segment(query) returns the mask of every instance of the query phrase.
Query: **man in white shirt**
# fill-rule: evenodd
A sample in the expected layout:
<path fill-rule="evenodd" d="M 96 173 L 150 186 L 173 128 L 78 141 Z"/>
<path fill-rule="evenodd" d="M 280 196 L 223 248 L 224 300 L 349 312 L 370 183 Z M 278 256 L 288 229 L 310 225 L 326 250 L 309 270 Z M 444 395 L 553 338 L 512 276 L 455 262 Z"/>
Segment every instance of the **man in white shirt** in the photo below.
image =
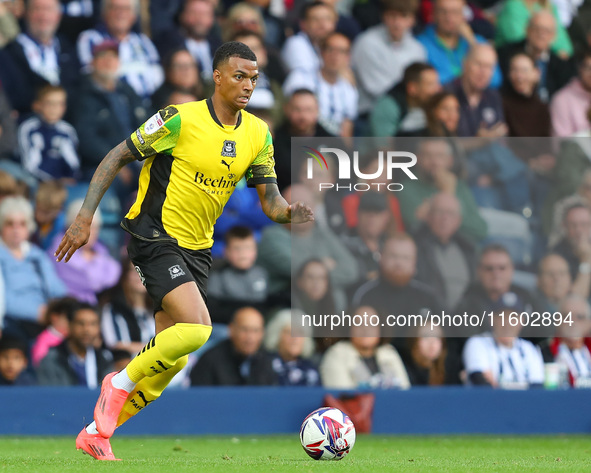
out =
<path fill-rule="evenodd" d="M 558 336 L 555 357 L 555 361 L 565 366 L 569 376 L 569 382 L 575 387 L 591 387 L 591 353 L 585 343 L 584 337 L 589 335 L 591 328 L 591 308 L 588 302 L 581 296 L 572 294 L 566 297 L 559 306 L 560 312 L 563 316 L 563 322 L 558 329 Z"/>
<path fill-rule="evenodd" d="M 326 3 L 319 1 L 314 1 L 305 5 L 302 10 L 300 21 L 300 32 L 287 39 L 283 47 L 281 54 L 282 59 L 287 70 L 290 71 L 296 68 L 303 68 L 312 71 L 318 71 L 321 65 L 320 45 L 331 33 L 335 31 L 338 17 L 336 12 L 332 6 Z"/>
<path fill-rule="evenodd" d="M 517 337 L 522 327 L 517 320 L 515 327 L 510 324 L 515 321 L 515 317 L 510 319 L 510 314 L 515 313 L 520 314 L 523 307 L 518 305 L 511 307 L 503 307 L 495 312 L 492 331 L 468 339 L 463 351 L 463 360 L 468 378 L 468 383 L 472 385 L 480 385 L 506 389 L 526 389 L 530 387 L 542 387 L 544 382 L 544 365 L 541 353 L 531 342 Z"/>
<path fill-rule="evenodd" d="M 328 132 L 336 136 L 353 136 L 353 122 L 357 117 L 357 109 L 358 95 L 356 87 L 343 77 L 343 71 L 349 68 L 350 52 L 350 42 L 347 37 L 335 32 L 330 34 L 322 44 L 321 53 L 323 64 L 319 71 L 314 73 L 303 69 L 295 69 L 288 76 L 283 85 L 284 96 L 289 96 L 299 89 L 307 89 L 313 91 L 318 98 L 319 106 L 319 121 Z"/>
<path fill-rule="evenodd" d="M 358 36 L 353 46 L 352 53 L 352 62 L 360 93 L 359 114 L 367 114 L 372 108 L 378 97 L 385 93 L 401 80 L 406 67 L 415 62 L 425 62 L 427 58 L 426 50 L 412 35 L 410 31 L 414 24 L 419 3 L 415 0 L 383 0 L 382 24 L 373 27 Z"/>
<path fill-rule="evenodd" d="M 80 34 L 77 45 L 79 59 L 83 66 L 89 66 L 93 59 L 93 47 L 107 40 L 116 40 L 119 44 L 119 55 L 121 63 L 120 76 L 141 98 L 148 99 L 163 82 L 164 76 L 158 52 L 150 39 L 143 34 L 131 30 L 137 19 L 139 11 L 139 0 L 104 0 L 102 4 L 102 18 L 104 23 L 95 29 L 87 30 Z"/>

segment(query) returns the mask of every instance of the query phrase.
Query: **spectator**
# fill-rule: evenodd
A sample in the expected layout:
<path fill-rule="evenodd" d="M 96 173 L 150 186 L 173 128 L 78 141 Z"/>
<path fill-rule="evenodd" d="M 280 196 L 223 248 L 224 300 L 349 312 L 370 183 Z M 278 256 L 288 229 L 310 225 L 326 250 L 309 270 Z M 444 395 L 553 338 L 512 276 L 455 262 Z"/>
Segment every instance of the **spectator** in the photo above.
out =
<path fill-rule="evenodd" d="M 77 308 L 79 302 L 70 297 L 51 300 L 44 315 L 44 324 L 46 328 L 41 333 L 36 339 L 31 349 L 31 360 L 33 367 L 37 368 L 42 360 L 47 354 L 51 348 L 60 345 L 69 334 L 69 320 L 71 320 L 74 312 Z"/>
<path fill-rule="evenodd" d="M 304 224 L 292 225 L 274 225 L 267 227 L 263 233 L 260 245 L 266 250 L 260 254 L 259 263 L 268 270 L 270 283 L 269 290 L 270 294 L 276 294 L 286 290 L 290 285 L 292 272 L 297 273 L 300 267 L 311 258 L 320 258 L 328 268 L 334 293 L 336 309 L 343 310 L 346 306 L 345 288 L 357 280 L 358 272 L 355 259 L 334 233 L 327 228 L 323 228 L 315 222 L 309 222 Z M 306 189 L 301 185 L 295 185 L 284 192 L 284 197 L 290 202 L 293 194 L 294 200 L 303 200 L 298 197 L 306 195 Z"/>
<path fill-rule="evenodd" d="M 496 32 L 495 41 L 497 48 L 506 44 L 523 40 L 526 36 L 527 26 L 533 14 L 538 11 L 545 10 L 551 13 L 555 21 L 555 26 L 551 33 L 554 37 L 552 45 L 552 50 L 564 58 L 569 57 L 573 52 L 573 47 L 567 32 L 560 22 L 556 7 L 548 0 L 507 0 L 498 14 L 496 20 Z"/>
<path fill-rule="evenodd" d="M 461 384 L 460 375 L 460 359 L 447 349 L 447 344 L 441 327 L 437 326 L 431 328 L 426 324 L 415 328 L 413 337 L 407 339 L 407 347 L 401 353 L 411 386 L 430 386 L 453 385 Z"/>
<path fill-rule="evenodd" d="M 262 346 L 264 334 L 264 320 L 262 314 L 254 308 L 245 307 L 238 310 L 234 315 L 229 327 L 229 339 L 219 343 L 201 356 L 191 372 L 190 377 L 192 386 L 202 386 L 206 385 L 215 386 L 230 385 L 234 386 L 245 385 L 278 385 L 277 375 L 273 369 L 272 362 L 273 358 Z"/>
<path fill-rule="evenodd" d="M 84 178 L 89 180 L 100 162 L 109 151 L 132 133 L 137 125 L 145 120 L 146 112 L 140 99 L 130 86 L 118 79 L 118 72 L 120 64 L 117 44 L 111 41 L 106 41 L 94 47 L 93 51 L 92 72 L 84 80 L 73 106 L 73 123 L 79 135 L 83 140 L 84 145 L 80 150 L 82 169 Z M 130 172 L 127 166 L 117 178 L 119 182 L 131 180 Z"/>
<path fill-rule="evenodd" d="M 515 326 L 507 322 L 509 315 L 513 312 L 519 313 L 524 308 L 517 305 L 502 308 L 494 313 L 495 320 L 491 331 L 469 338 L 466 342 L 463 352 L 463 360 L 466 371 L 468 384 L 479 386 L 490 386 L 496 388 L 508 389 L 541 388 L 544 382 L 544 365 L 541 353 L 531 342 L 518 337 L 521 327 L 518 322 Z"/>
<path fill-rule="evenodd" d="M 208 301 L 213 323 L 227 325 L 231 320 L 233 315 L 240 307 L 249 306 L 256 307 L 260 310 L 265 310 L 268 294 L 268 276 L 267 271 L 256 263 L 258 248 L 253 232 L 250 228 L 242 226 L 236 226 L 229 229 L 225 234 L 224 262 L 216 269 L 211 271 L 208 282 Z"/>
<path fill-rule="evenodd" d="M 466 291 L 456 310 L 457 313 L 482 314 L 508 307 L 517 306 L 523 311 L 532 313 L 533 307 L 532 298 L 527 291 L 513 284 L 514 266 L 508 251 L 502 246 L 497 244 L 492 244 L 487 246 L 482 250 L 477 269 L 477 279 Z M 482 327 L 486 330 L 490 321 L 487 317 Z M 470 328 L 465 326 L 466 334 L 472 334 Z"/>
<path fill-rule="evenodd" d="M 461 75 L 463 62 L 469 51 L 478 43 L 486 43 L 486 39 L 479 35 L 475 35 L 464 17 L 465 0 L 435 0 L 433 14 L 434 24 L 427 26 L 418 39 L 423 44 L 427 51 L 428 62 L 434 66 L 438 73 L 442 84 L 446 84 Z M 502 77 L 497 65 L 492 76 L 491 86 L 497 88 L 501 85 Z"/>
<path fill-rule="evenodd" d="M 335 300 L 330 279 L 330 273 L 325 263 L 320 258 L 311 258 L 301 265 L 295 276 L 295 283 L 292 292 L 292 306 L 303 311 L 304 314 L 331 314 L 335 309 Z"/>
<path fill-rule="evenodd" d="M 102 23 L 95 29 L 86 30 L 80 34 L 77 44 L 78 54 L 81 63 L 88 68 L 94 61 L 94 48 L 106 41 L 112 41 L 118 43 L 118 52 L 121 60 L 119 73 L 121 77 L 135 92 L 139 96 L 146 100 L 145 105 L 149 105 L 149 100 L 151 96 L 163 82 L 164 77 L 158 52 L 150 39 L 143 34 L 135 32 L 132 28 L 136 21 L 139 13 L 139 0 L 103 0 L 102 5 Z"/>
<path fill-rule="evenodd" d="M 437 72 L 432 66 L 424 63 L 414 63 L 406 68 L 403 80 L 384 95 L 377 100 L 370 116 L 371 131 L 373 136 L 414 136 L 420 134 L 426 128 L 426 116 L 423 108 L 431 97 L 441 89 Z"/>
<path fill-rule="evenodd" d="M 382 23 L 367 30 L 358 36 L 353 45 L 352 52 L 352 65 L 357 81 L 359 92 L 359 113 L 363 116 L 369 114 L 378 98 L 384 94 L 403 79 L 403 72 L 409 65 L 415 62 L 425 61 L 427 57 L 424 47 L 412 36 L 411 29 L 414 25 L 418 2 L 414 0 L 387 0 L 382 2 Z"/>
<path fill-rule="evenodd" d="M 229 42 L 234 35 L 241 31 L 248 31 L 259 35 L 263 38 L 266 38 L 267 31 L 262 11 L 255 5 L 243 1 L 235 4 L 228 10 L 224 24 L 223 23 L 222 39 Z"/>
<path fill-rule="evenodd" d="M 29 112 L 37 89 L 47 84 L 60 85 L 68 90 L 73 89 L 77 84 L 79 77 L 79 66 L 74 49 L 65 41 L 56 36 L 61 17 L 59 0 L 31 0 L 27 2 L 24 30 L 14 40 L 6 46 L 6 52 L 8 64 L 4 64 L 0 72 L 0 78 L 5 87 L 13 107 L 21 113 Z"/>
<path fill-rule="evenodd" d="M 461 207 L 459 201 L 453 194 L 439 193 L 431 198 L 427 216 L 425 223 L 415 235 L 415 241 L 417 245 L 417 279 L 432 288 L 441 302 L 445 310 L 453 311 L 471 282 L 475 278 L 476 258 L 474 245 L 470 240 L 458 233 L 462 220 Z"/>
<path fill-rule="evenodd" d="M 581 56 L 578 66 L 578 72 L 577 77 L 573 78 L 566 86 L 561 89 L 554 95 L 550 104 L 550 110 L 552 122 L 553 134 L 555 136 L 565 137 L 589 130 L 589 121 L 586 114 L 591 107 L 591 50 L 586 50 Z"/>
<path fill-rule="evenodd" d="M 281 18 L 272 11 L 271 4 L 271 0 L 245 0 L 245 3 L 256 8 L 262 16 L 264 28 L 263 34 L 265 43 L 270 45 L 273 47 L 278 47 L 284 43 L 285 39 L 285 25 Z"/>
<path fill-rule="evenodd" d="M 320 376 L 315 365 L 307 359 L 312 354 L 314 346 L 311 338 L 303 332 L 292 333 L 292 312 L 287 309 L 277 313 L 268 323 L 264 340 L 265 348 L 270 352 L 275 354 L 273 361 L 273 368 L 276 373 L 281 386 L 320 386 Z"/>
<path fill-rule="evenodd" d="M 0 387 L 9 386 L 30 386 L 36 384 L 34 377 L 26 370 L 28 362 L 27 359 L 27 344 L 23 341 L 17 338 L 7 337 L 0 338 Z"/>
<path fill-rule="evenodd" d="M 319 116 L 319 111 L 318 100 L 314 93 L 306 89 L 300 89 L 293 92 L 289 98 L 285 106 L 285 121 L 276 131 L 274 139 L 275 158 L 276 162 L 275 168 L 278 176 L 278 184 L 280 191 L 292 184 L 291 170 L 292 172 L 291 153 L 291 139 L 301 137 L 321 137 L 330 136 L 330 133 L 318 122 Z"/>
<path fill-rule="evenodd" d="M 563 319 L 563 323 L 558 328 L 557 332 L 558 337 L 551 344 L 552 353 L 556 362 L 566 367 L 569 384 L 574 387 L 588 387 L 591 379 L 591 352 L 585 344 L 585 336 L 589 335 L 591 328 L 591 308 L 587 300 L 577 295 L 570 295 L 565 298 L 560 305 L 559 310 L 563 316 L 570 314 L 570 319 Z"/>
<path fill-rule="evenodd" d="M 6 313 L 4 321 L 4 332 L 31 342 L 42 330 L 41 322 L 46 309 L 46 305 L 51 298 L 65 296 L 66 287 L 58 277 L 50 260 L 40 248 L 32 244 L 28 240 L 34 228 L 33 210 L 31 204 L 23 197 L 6 197 L 0 205 L 0 234 L 2 242 L 0 246 L 0 268 L 3 274 Z"/>
<path fill-rule="evenodd" d="M 380 192 L 362 192 L 358 202 L 357 219 L 356 226 L 350 230 L 350 234 L 342 237 L 344 242 L 356 260 L 359 271 L 359 279 L 361 284 L 379 277 L 379 263 L 381 256 L 382 245 L 388 234 L 392 229 L 393 218 L 389 205 L 389 197 Z"/>
<path fill-rule="evenodd" d="M 514 55 L 509 62 L 509 80 L 502 94 L 503 109 L 508 129 L 508 135 L 512 137 L 546 137 L 551 135 L 551 119 L 548 105 L 541 100 L 536 91 L 540 80 L 540 72 L 531 56 L 523 52 Z"/>
<path fill-rule="evenodd" d="M 551 227 L 549 233 L 548 242 L 549 246 L 553 246 L 564 236 L 565 230 L 563 222 L 565 212 L 572 206 L 576 204 L 581 204 L 591 208 L 591 162 L 586 163 L 584 171 L 573 166 L 569 168 L 573 178 L 579 183 L 572 194 L 571 189 L 565 189 L 569 195 L 555 202 L 549 202 L 552 211 L 551 215 L 547 215 Z M 586 156 L 581 156 L 582 159 L 587 159 Z"/>
<path fill-rule="evenodd" d="M 68 123 L 62 119 L 66 111 L 67 92 L 60 86 L 46 85 L 38 91 L 36 101 L 32 104 L 36 114 L 32 117 L 22 122 L 19 128 L 19 143 L 22 166 L 37 179 L 41 181 L 56 180 L 62 180 L 72 183 L 79 177 L 80 167 L 80 161 L 78 155 L 78 137 L 74 128 Z"/>
<path fill-rule="evenodd" d="M 111 290 L 107 301 L 103 306 L 101 312 L 101 332 L 105 346 L 112 351 L 125 351 L 132 356 L 139 352 L 155 335 L 155 325 L 153 304 L 134 266 L 129 260 L 125 259 L 122 263 L 122 272 L 118 284 Z"/>
<path fill-rule="evenodd" d="M 307 3 L 302 7 L 299 24 L 300 28 L 300 32 L 287 39 L 283 47 L 281 55 L 284 63 L 288 71 L 298 68 L 303 68 L 313 73 L 319 70 L 321 65 L 320 48 L 321 43 L 335 30 L 337 21 L 337 13 L 331 5 L 316 0 L 312 2 Z"/>
<path fill-rule="evenodd" d="M 107 350 L 97 349 L 96 345 L 100 338 L 100 316 L 94 307 L 82 302 L 73 312 L 69 321 L 69 333 L 66 339 L 59 345 L 50 349 L 48 353 L 41 362 L 37 370 L 38 381 L 40 385 L 67 386 L 83 386 L 93 389 L 97 388 L 105 376 L 112 371 L 112 356 Z"/>
<path fill-rule="evenodd" d="M 13 110 L 5 91 L 0 84 L 0 160 L 13 160 L 16 158 L 18 149 L 16 113 Z"/>
<path fill-rule="evenodd" d="M 486 44 L 476 44 L 470 50 L 464 60 L 462 75 L 450 85 L 450 90 L 454 92 L 460 103 L 460 120 L 457 132 L 458 136 L 469 136 L 496 137 L 505 136 L 507 132 L 503 111 L 501 98 L 497 90 L 490 88 L 491 81 L 497 60 L 496 53 L 492 47 Z"/>
<path fill-rule="evenodd" d="M 20 32 L 20 28 L 17 19 L 13 13 L 14 4 L 18 2 L 3 2 L 0 5 L 0 49 L 5 47 L 10 42 L 15 39 Z"/>
<path fill-rule="evenodd" d="M 241 42 L 247 45 L 256 54 L 259 73 L 256 87 L 251 96 L 248 106 L 249 110 L 256 115 L 260 111 L 269 111 L 272 123 L 279 123 L 283 118 L 283 96 L 280 85 L 284 82 L 286 75 L 278 52 L 266 46 L 260 34 L 246 30 L 234 34 L 233 40 Z M 271 126 L 271 132 L 273 135 L 273 126 Z"/>
<path fill-rule="evenodd" d="M 534 294 L 534 298 L 536 305 L 536 310 L 540 312 L 548 312 L 552 313 L 557 312 L 562 301 L 571 291 L 572 287 L 572 281 L 567 261 L 561 256 L 555 253 L 550 253 L 541 260 L 538 267 L 537 288 Z"/>
<path fill-rule="evenodd" d="M 388 191 L 386 186 L 391 182 L 387 180 L 386 172 L 381 177 L 370 179 L 357 178 L 357 184 L 375 186 L 376 191 L 387 195 L 387 206 L 390 216 L 389 231 L 396 231 L 403 232 L 405 229 L 398 200 L 394 193 Z M 353 192 L 342 198 L 342 210 L 345 221 L 346 228 L 350 230 L 357 228 L 359 225 L 359 209 L 364 192 Z M 359 164 L 360 170 L 364 175 L 373 175 L 380 166 L 379 161 L 383 155 L 383 150 L 376 150 L 374 149 L 365 154 Z M 340 234 L 344 233 L 344 230 L 339 231 L 334 227 L 336 233 Z M 373 204 L 369 207 L 377 208 Z M 372 199 L 376 201 L 379 199 Z"/>
<path fill-rule="evenodd" d="M 165 81 L 152 96 L 152 106 L 153 110 L 158 110 L 164 108 L 172 103 L 178 104 L 178 102 L 170 102 L 170 95 L 175 91 L 181 91 L 193 94 L 201 99 L 205 97 L 196 61 L 188 50 L 184 49 L 178 49 L 169 53 L 165 58 L 164 66 L 165 72 Z"/>
<path fill-rule="evenodd" d="M 417 248 L 415 243 L 409 235 L 400 233 L 390 237 L 383 243 L 380 261 L 380 275 L 376 280 L 370 281 L 360 286 L 353 296 L 353 306 L 366 306 L 371 305 L 376 308 L 378 314 L 383 315 L 394 313 L 399 314 L 419 314 L 428 310 L 437 311 L 440 306 L 432 290 L 424 284 L 414 279 L 416 272 Z M 397 327 L 392 329 L 395 337 L 403 337 L 408 335 L 408 327 Z"/>
<path fill-rule="evenodd" d="M 576 203 L 565 210 L 562 223 L 564 230 L 564 237 L 553 247 L 553 251 L 563 257 L 568 263 L 571 278 L 573 282 L 573 289 L 585 298 L 589 297 L 589 290 L 591 286 L 591 210 L 585 205 L 580 203 Z"/>
<path fill-rule="evenodd" d="M 432 96 L 425 106 L 425 112 L 427 123 L 427 128 L 424 135 L 431 136 L 449 137 L 456 136 L 460 118 L 460 105 L 458 99 L 452 92 L 446 91 L 441 91 Z"/>
<path fill-rule="evenodd" d="M 36 230 L 31 238 L 32 242 L 36 244 L 44 250 L 48 249 L 56 235 L 62 232 L 65 226 L 65 213 L 64 205 L 66 201 L 68 193 L 64 185 L 58 181 L 48 181 L 40 183 L 35 196 L 35 204 L 34 215 L 36 226 Z"/>
<path fill-rule="evenodd" d="M 69 294 L 79 300 L 94 305 L 98 302 L 97 295 L 106 290 L 115 286 L 121 274 L 121 264 L 109 255 L 108 250 L 98 239 L 102 223 L 102 217 L 99 209 L 97 209 L 91 227 L 87 243 L 76 253 L 72 257 L 66 265 L 55 262 L 55 269 L 60 279 L 66 284 Z M 76 199 L 69 204 L 66 213 L 66 228 L 70 227 L 83 204 L 82 199 Z M 54 239 L 48 251 L 50 257 L 54 255 L 63 237 L 63 233 L 59 233 Z"/>
<path fill-rule="evenodd" d="M 487 224 L 480 215 L 474 198 L 466 182 L 454 172 L 455 165 L 454 148 L 444 137 L 421 141 L 417 151 L 418 160 L 417 165 L 417 180 L 405 180 L 404 185 L 404 191 L 400 192 L 398 196 L 402 213 L 406 228 L 412 231 L 417 230 L 419 222 L 424 221 L 427 215 L 430 197 L 439 192 L 445 192 L 456 196 L 460 203 L 463 217 L 460 232 L 474 241 L 481 241 L 487 234 Z"/>
<path fill-rule="evenodd" d="M 213 83 L 213 72 L 212 65 L 214 52 L 222 43 L 219 33 L 215 27 L 215 3 L 208 0 L 186 0 L 183 4 L 178 16 L 178 26 L 159 35 L 156 41 L 159 46 L 160 51 L 167 55 L 169 51 L 185 47 L 191 54 L 197 63 L 203 81 L 207 83 Z"/>
<path fill-rule="evenodd" d="M 380 327 L 362 325 L 351 327 L 350 339 L 338 342 L 329 348 L 323 356 L 320 366 L 320 371 L 323 387 L 330 389 L 389 388 L 408 389 L 410 385 L 409 379 L 399 354 L 391 344 L 380 344 Z M 357 314 L 376 314 L 376 310 L 369 306 L 361 305 L 352 313 Z"/>
<path fill-rule="evenodd" d="M 300 68 L 292 70 L 283 85 L 283 91 L 286 96 L 290 96 L 295 91 L 301 89 L 308 89 L 315 93 L 318 99 L 319 111 L 319 121 L 326 130 L 332 135 L 349 137 L 353 136 L 353 123 L 357 116 L 357 109 L 358 95 L 356 87 L 351 84 L 342 73 L 349 68 L 350 48 L 350 42 L 348 38 L 340 33 L 335 32 L 330 34 L 322 42 L 320 46 L 320 52 L 322 63 L 318 71 L 313 72 Z"/>
<path fill-rule="evenodd" d="M 7 197 L 14 196 L 18 195 L 18 184 L 16 180 L 12 175 L 5 171 L 0 170 L 0 203 Z"/>
<path fill-rule="evenodd" d="M 536 67 L 539 71 L 539 78 L 536 89 L 541 100 L 546 104 L 557 90 L 565 86 L 575 73 L 574 61 L 570 59 L 564 59 L 551 50 L 551 44 L 556 35 L 556 22 L 552 14 L 546 10 L 540 10 L 532 15 L 528 25 L 526 38 L 522 41 L 507 44 L 499 49 L 499 61 L 504 77 L 507 78 L 509 74 L 510 59 L 518 53 L 525 53 L 533 59 Z"/>

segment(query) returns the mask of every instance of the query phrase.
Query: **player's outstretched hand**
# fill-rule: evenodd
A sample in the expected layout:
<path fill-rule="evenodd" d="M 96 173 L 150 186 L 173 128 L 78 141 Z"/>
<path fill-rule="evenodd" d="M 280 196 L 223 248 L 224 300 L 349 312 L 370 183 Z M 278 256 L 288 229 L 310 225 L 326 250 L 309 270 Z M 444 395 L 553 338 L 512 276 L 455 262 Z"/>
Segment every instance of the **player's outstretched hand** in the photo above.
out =
<path fill-rule="evenodd" d="M 296 224 L 303 223 L 314 220 L 314 215 L 312 209 L 308 206 L 303 203 L 299 201 L 289 205 L 288 210 L 288 214 L 292 223 Z"/>
<path fill-rule="evenodd" d="M 86 244 L 89 238 L 91 222 L 93 220 L 78 215 L 66 232 L 54 255 L 56 257 L 56 261 L 60 262 L 65 257 L 65 262 L 68 262 L 77 249 Z"/>

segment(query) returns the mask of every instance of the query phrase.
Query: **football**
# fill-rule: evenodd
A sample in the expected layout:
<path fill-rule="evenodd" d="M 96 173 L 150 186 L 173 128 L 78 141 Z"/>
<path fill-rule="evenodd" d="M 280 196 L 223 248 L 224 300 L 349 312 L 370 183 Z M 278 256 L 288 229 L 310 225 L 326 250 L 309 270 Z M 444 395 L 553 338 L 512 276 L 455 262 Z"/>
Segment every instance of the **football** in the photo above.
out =
<path fill-rule="evenodd" d="M 312 458 L 316 460 L 341 460 L 350 452 L 354 445 L 356 437 L 355 428 L 351 420 L 348 416 L 338 409 L 329 407 L 322 407 L 309 414 L 303 421 L 300 431 L 300 436 L 301 444 L 306 453 Z"/>

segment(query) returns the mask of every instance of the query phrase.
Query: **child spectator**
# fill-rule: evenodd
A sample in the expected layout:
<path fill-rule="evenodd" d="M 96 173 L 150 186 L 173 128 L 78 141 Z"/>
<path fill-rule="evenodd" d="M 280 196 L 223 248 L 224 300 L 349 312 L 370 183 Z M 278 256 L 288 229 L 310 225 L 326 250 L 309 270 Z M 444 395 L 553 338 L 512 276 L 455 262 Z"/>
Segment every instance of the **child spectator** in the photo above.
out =
<path fill-rule="evenodd" d="M 55 180 L 43 182 L 39 185 L 35 198 L 35 205 L 34 216 L 37 228 L 32 237 L 33 242 L 39 245 L 42 249 L 47 250 L 49 246 L 58 233 L 62 232 L 65 226 L 65 218 L 64 205 L 66 201 L 68 193 L 64 185 L 60 182 Z"/>
<path fill-rule="evenodd" d="M 66 91 L 60 86 L 48 85 L 40 88 L 33 106 L 35 115 L 23 122 L 19 127 L 18 136 L 21 159 L 24 168 L 39 180 L 44 181 L 55 179 L 75 180 L 79 176 L 80 162 L 77 151 L 78 145 L 78 137 L 74 128 L 62 119 L 66 111 L 66 104 L 67 98 Z"/>
<path fill-rule="evenodd" d="M 59 345 L 69 335 L 69 321 L 79 302 L 72 298 L 66 297 L 65 298 L 55 299 L 49 303 L 45 316 L 45 323 L 47 327 L 37 338 L 31 349 L 31 359 L 33 367 L 38 367 L 41 361 L 52 347 Z"/>
<path fill-rule="evenodd" d="M 27 347 L 25 342 L 17 338 L 5 337 L 0 340 L 0 386 L 24 386 L 36 384 L 32 375 L 26 371 L 27 365 Z"/>
<path fill-rule="evenodd" d="M 58 276 L 66 284 L 69 294 L 81 301 L 97 304 L 97 294 L 114 286 L 119 279 L 121 272 L 120 263 L 111 257 L 106 247 L 98 241 L 102 220 L 101 214 L 97 208 L 92 224 L 88 242 L 72 258 L 67 264 L 59 264 L 53 259 Z M 66 214 L 66 222 L 67 226 L 71 225 L 82 205 L 82 199 L 77 199 L 69 204 Z M 63 233 L 59 233 L 54 239 L 48 251 L 49 256 L 54 254 L 63 237 Z"/>
<path fill-rule="evenodd" d="M 225 237 L 226 247 L 224 253 L 225 260 L 221 268 L 211 272 L 208 284 L 208 300 L 214 323 L 228 324 L 238 308 L 246 306 L 254 306 L 260 309 L 264 308 L 267 299 L 268 289 L 268 275 L 265 269 L 255 264 L 257 257 L 257 245 L 252 230 L 247 227 L 236 226 L 227 231 Z"/>

